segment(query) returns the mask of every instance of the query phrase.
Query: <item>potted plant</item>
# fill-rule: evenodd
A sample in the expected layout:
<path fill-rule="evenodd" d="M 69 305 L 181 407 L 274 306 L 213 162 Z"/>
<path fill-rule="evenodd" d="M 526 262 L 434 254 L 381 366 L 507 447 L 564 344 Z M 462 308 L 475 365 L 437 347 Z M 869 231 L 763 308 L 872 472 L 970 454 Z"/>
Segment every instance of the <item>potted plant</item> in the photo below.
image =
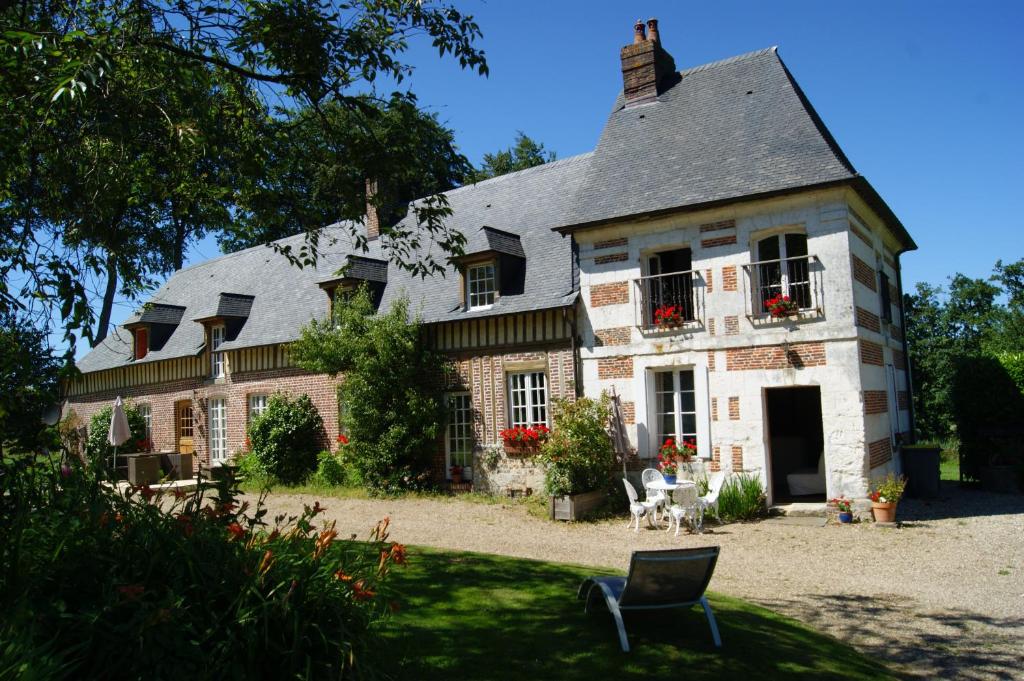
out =
<path fill-rule="evenodd" d="M 661 305 L 654 310 L 654 321 L 656 326 L 660 328 L 671 328 L 681 326 L 683 323 L 682 307 L 675 305 Z"/>
<path fill-rule="evenodd" d="M 658 468 L 668 483 L 675 483 L 681 467 L 685 466 L 691 473 L 689 464 L 697 454 L 697 447 L 691 438 L 679 443 L 673 438 L 667 438 L 659 450 L 658 457 Z"/>
<path fill-rule="evenodd" d="M 848 499 L 843 496 L 833 499 L 830 501 L 837 509 L 839 522 L 845 524 L 851 523 L 853 519 L 852 506 L 852 500 Z"/>
<path fill-rule="evenodd" d="M 530 426 L 517 426 L 501 431 L 500 435 L 503 441 L 505 451 L 507 455 L 527 455 L 536 453 L 539 449 L 549 438 L 551 431 L 545 424 L 535 424 Z"/>
<path fill-rule="evenodd" d="M 877 484 L 868 495 L 872 502 L 872 511 L 876 522 L 895 522 L 897 505 L 904 492 L 906 484 L 906 477 L 890 474 Z"/>
<path fill-rule="evenodd" d="M 463 467 L 457 464 L 450 467 L 450 475 L 452 484 L 461 484 L 463 480 Z"/>
<path fill-rule="evenodd" d="M 541 446 L 538 460 L 545 468 L 545 488 L 550 497 L 550 512 L 553 520 L 579 520 L 599 506 L 605 499 L 615 464 L 615 457 L 613 444 L 606 430 L 610 412 L 610 398 L 604 394 L 600 399 L 580 398 L 574 401 L 558 400 L 555 405 L 554 428 L 546 442 Z"/>
<path fill-rule="evenodd" d="M 798 314 L 799 310 L 798 304 L 789 297 L 781 293 L 765 301 L 765 307 L 769 313 L 774 318 L 782 318 Z"/>

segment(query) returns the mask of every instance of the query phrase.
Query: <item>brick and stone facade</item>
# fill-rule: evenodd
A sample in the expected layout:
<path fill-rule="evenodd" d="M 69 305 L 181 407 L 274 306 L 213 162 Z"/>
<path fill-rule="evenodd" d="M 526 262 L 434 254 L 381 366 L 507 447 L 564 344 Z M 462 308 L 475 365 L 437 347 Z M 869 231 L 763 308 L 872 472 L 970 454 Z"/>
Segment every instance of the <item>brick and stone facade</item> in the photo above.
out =
<path fill-rule="evenodd" d="M 902 347 L 880 308 L 877 264 L 893 282 L 898 275 L 890 266 L 888 237 L 870 209 L 842 190 L 832 190 L 667 218 L 609 225 L 575 234 L 580 248 L 583 313 L 582 374 L 585 394 L 594 395 L 613 389 L 633 406 L 635 420 L 626 427 L 642 462 L 656 452 L 654 375 L 658 372 L 681 369 L 694 373 L 698 449 L 709 470 L 741 470 L 761 477 L 771 489 L 773 435 L 767 421 L 767 390 L 809 387 L 820 393 L 821 425 L 828 495 L 864 496 L 872 477 L 888 470 L 896 463 L 888 444 L 894 431 L 909 428 L 909 393 Z M 756 314 L 758 302 L 750 292 L 758 239 L 793 232 L 806 235 L 808 253 L 821 263 L 814 309 L 780 320 Z M 684 247 L 690 248 L 693 268 L 705 283 L 699 319 L 675 333 L 643 328 L 643 286 L 622 284 L 643 277 L 649 254 Z M 613 244 L 616 252 L 628 252 L 627 261 L 591 267 L 600 244 Z M 627 338 L 623 320 L 632 320 L 629 345 L 608 342 Z M 854 213 L 877 220 L 873 225 L 861 225 Z M 901 314 L 895 296 L 891 313 L 895 323 Z M 774 446 L 786 446 L 784 436 Z"/>

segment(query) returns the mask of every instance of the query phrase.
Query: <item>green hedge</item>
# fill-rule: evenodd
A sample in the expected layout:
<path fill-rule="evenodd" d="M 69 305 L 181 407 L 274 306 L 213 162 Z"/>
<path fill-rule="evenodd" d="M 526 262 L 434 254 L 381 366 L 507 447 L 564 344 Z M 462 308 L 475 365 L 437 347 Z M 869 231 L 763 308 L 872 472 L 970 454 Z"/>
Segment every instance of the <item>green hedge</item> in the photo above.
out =
<path fill-rule="evenodd" d="M 959 358 L 956 362 L 951 394 L 957 431 L 960 440 L 961 474 L 963 478 L 978 480 L 981 468 L 990 464 L 1021 463 L 1021 446 L 1012 432 L 1024 427 L 1024 395 L 1011 373 L 1000 358 L 979 355 Z M 1008 361 L 1012 368 L 1016 366 L 1012 359 Z"/>
<path fill-rule="evenodd" d="M 253 455 L 259 463 L 259 467 L 267 474 L 287 484 L 297 484 L 305 481 L 317 467 L 317 455 L 327 440 L 321 416 L 307 394 L 293 399 L 279 393 L 270 397 L 266 409 L 249 425 L 248 433 Z"/>

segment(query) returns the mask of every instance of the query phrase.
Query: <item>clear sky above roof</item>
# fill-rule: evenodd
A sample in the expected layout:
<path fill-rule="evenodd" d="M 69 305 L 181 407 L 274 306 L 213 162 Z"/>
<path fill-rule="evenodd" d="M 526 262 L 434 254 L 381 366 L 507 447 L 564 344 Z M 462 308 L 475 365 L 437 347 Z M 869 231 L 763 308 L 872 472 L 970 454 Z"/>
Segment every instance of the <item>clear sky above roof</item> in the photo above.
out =
<path fill-rule="evenodd" d="M 613 2 L 609 0 L 494 0 L 457 3 L 479 21 L 492 75 L 486 79 L 461 70 L 450 60 L 439 60 L 429 45 L 413 46 L 412 61 L 419 67 L 411 82 L 422 103 L 455 130 L 461 150 L 476 163 L 487 152 L 510 145 L 518 129 L 565 157 L 592 150 L 621 85 L 618 50 L 630 40 L 634 19 L 658 17 L 663 43 L 681 69 L 774 45 L 858 171 L 868 178 L 905 224 L 921 248 L 903 258 L 906 288 L 918 281 L 941 283 L 956 270 L 975 277 L 988 276 L 995 261 L 1024 258 L 1023 217 L 1017 206 L 1024 183 L 1021 113 L 1024 109 L 1024 58 L 1018 45 L 1024 24 L 1024 2 L 864 1 L 858 3 L 727 1 L 697 3 L 690 1 Z M 216 244 L 209 239 L 192 250 L 191 262 L 218 255 Z"/>

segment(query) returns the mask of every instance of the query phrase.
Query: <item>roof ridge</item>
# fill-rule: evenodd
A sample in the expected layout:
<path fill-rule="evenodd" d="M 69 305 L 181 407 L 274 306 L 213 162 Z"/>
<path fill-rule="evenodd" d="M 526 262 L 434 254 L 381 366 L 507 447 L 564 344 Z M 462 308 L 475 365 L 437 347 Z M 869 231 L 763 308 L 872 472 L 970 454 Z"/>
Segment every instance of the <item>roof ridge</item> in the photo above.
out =
<path fill-rule="evenodd" d="M 713 68 L 734 63 L 740 61 L 757 57 L 767 54 L 777 52 L 778 46 L 774 45 L 769 47 L 711 62 L 696 66 L 680 71 L 679 74 L 683 76 Z"/>
<path fill-rule="evenodd" d="M 471 182 L 441 193 L 449 195 L 480 186 L 504 181 L 538 171 L 551 169 L 572 163 L 579 162 L 585 158 L 593 155 L 594 151 L 592 150 L 587 152 L 564 158 L 551 161 L 532 167 L 500 175 L 476 182 Z"/>

